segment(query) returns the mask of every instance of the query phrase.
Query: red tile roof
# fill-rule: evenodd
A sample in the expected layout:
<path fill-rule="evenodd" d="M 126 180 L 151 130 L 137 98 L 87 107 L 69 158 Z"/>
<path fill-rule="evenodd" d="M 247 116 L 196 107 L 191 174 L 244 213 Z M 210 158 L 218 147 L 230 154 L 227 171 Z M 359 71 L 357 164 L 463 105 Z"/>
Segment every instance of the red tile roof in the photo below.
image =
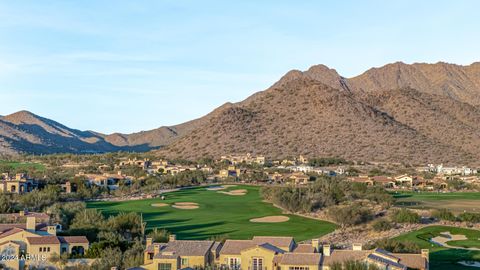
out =
<path fill-rule="evenodd" d="M 84 243 L 88 244 L 89 243 L 88 239 L 84 236 L 59 236 L 58 238 L 61 243 L 75 244 L 80 243 Z"/>
<path fill-rule="evenodd" d="M 37 237 L 27 237 L 27 242 L 32 245 L 52 244 L 60 244 L 60 242 L 57 236 L 41 236 Z"/>

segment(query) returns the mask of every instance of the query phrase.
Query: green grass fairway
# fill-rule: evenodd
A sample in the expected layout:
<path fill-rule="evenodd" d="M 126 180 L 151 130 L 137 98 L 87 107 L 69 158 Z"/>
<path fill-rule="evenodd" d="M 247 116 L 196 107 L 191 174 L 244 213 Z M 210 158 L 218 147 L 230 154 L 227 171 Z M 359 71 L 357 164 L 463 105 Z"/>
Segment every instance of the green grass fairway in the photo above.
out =
<path fill-rule="evenodd" d="M 236 186 L 227 190 L 244 189 L 249 190 L 245 196 L 232 196 L 208 190 L 204 187 L 186 189 L 166 194 L 166 200 L 162 201 L 160 198 L 121 202 L 88 202 L 88 208 L 97 208 L 107 215 L 112 215 L 122 212 L 132 212 L 142 213 L 148 229 L 157 228 L 164 228 L 176 234 L 181 239 L 206 239 L 215 235 L 225 235 L 233 239 L 248 239 L 255 235 L 292 236 L 299 241 L 323 235 L 333 231 L 337 226 L 329 222 L 306 218 L 294 215 L 287 215 L 291 220 L 281 223 L 253 223 L 248 220 L 255 218 L 282 214 L 281 210 L 268 203 L 263 202 L 259 194 L 259 188 L 251 186 Z M 171 205 L 176 202 L 194 202 L 199 204 L 199 209 L 187 210 L 177 209 L 170 206 L 160 207 L 151 207 L 152 203 L 167 203 Z"/>
<path fill-rule="evenodd" d="M 36 163 L 28 163 L 12 161 L 0 160 L 0 167 L 10 167 L 14 169 L 34 169 L 39 171 L 43 171 L 45 168 L 46 167 L 42 164 Z"/>
<path fill-rule="evenodd" d="M 451 245 L 470 247 L 477 247 L 480 243 L 480 231 L 446 226 L 432 226 L 402 235 L 394 239 L 401 241 L 407 241 L 414 242 L 422 248 L 429 248 L 431 253 L 430 259 L 431 259 L 430 269 L 447 270 L 458 270 L 477 269 L 479 268 L 461 266 L 456 262 L 461 261 L 480 261 L 480 251 L 473 251 L 454 249 L 448 249 L 432 243 L 428 241 L 433 237 L 437 236 L 442 232 L 448 231 L 452 234 L 461 234 L 466 236 L 470 240 L 447 242 Z"/>
<path fill-rule="evenodd" d="M 480 192 L 457 192 L 445 193 L 423 192 L 402 192 L 392 194 L 397 200 L 397 205 L 410 208 L 421 209 L 437 209 L 446 208 L 456 213 L 460 213 L 465 211 L 470 212 L 480 212 Z"/>

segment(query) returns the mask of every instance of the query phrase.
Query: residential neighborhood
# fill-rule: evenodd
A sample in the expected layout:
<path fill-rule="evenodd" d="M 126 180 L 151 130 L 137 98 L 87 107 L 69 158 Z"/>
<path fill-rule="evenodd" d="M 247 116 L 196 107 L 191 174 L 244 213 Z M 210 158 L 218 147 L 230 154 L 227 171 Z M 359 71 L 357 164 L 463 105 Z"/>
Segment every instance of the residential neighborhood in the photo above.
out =
<path fill-rule="evenodd" d="M 168 243 L 154 243 L 151 239 L 147 239 L 146 244 L 144 264 L 134 269 L 163 269 L 175 270 L 189 268 L 197 269 L 215 265 L 223 269 L 237 269 L 241 270 L 256 269 L 274 270 L 272 269 L 292 270 L 297 269 L 328 270 L 338 264 L 354 259 L 365 262 L 369 265 L 374 265 L 382 269 L 402 270 L 411 269 L 428 270 L 429 250 L 422 250 L 420 254 L 409 254 L 391 253 L 381 249 L 364 250 L 361 244 L 355 244 L 349 249 L 338 250 L 330 244 L 321 244 L 318 239 L 312 239 L 310 243 L 296 243 L 292 237 L 280 237 L 256 236 L 249 240 L 227 240 L 222 243 L 214 241 L 207 241 L 177 240 L 172 234 Z"/>

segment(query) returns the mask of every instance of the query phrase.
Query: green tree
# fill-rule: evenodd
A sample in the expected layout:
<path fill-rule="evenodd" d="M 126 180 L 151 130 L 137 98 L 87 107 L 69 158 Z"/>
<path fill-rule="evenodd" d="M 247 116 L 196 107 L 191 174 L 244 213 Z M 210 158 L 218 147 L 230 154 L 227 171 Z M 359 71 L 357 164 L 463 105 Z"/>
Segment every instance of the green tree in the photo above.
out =
<path fill-rule="evenodd" d="M 141 241 L 135 241 L 132 246 L 123 253 L 123 265 L 124 269 L 130 268 L 132 267 L 136 267 L 143 264 L 144 262 L 144 247 Z"/>
<path fill-rule="evenodd" d="M 153 242 L 160 243 L 164 243 L 168 242 L 168 241 L 170 234 L 167 230 L 163 229 L 154 228 L 147 236 L 148 238 L 152 238 Z"/>
<path fill-rule="evenodd" d="M 92 269 L 97 270 L 109 270 L 113 267 L 118 267 L 116 268 L 121 269 L 122 263 L 122 251 L 118 248 L 111 248 L 109 247 L 104 249 L 101 253 L 100 258 L 95 261 L 92 265 Z"/>
<path fill-rule="evenodd" d="M 8 195 L 4 193 L 0 193 L 0 213 L 6 213 L 10 212 L 10 211 L 12 207 L 12 200 L 9 195 Z"/>

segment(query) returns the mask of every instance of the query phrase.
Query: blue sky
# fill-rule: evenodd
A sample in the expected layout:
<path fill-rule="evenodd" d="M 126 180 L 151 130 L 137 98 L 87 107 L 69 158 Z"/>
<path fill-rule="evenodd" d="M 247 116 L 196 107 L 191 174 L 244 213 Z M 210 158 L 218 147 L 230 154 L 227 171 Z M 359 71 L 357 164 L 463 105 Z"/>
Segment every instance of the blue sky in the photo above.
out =
<path fill-rule="evenodd" d="M 227 101 L 236 102 L 268 87 L 291 69 L 304 69 L 320 63 L 336 69 L 342 76 L 353 77 L 371 67 L 397 61 L 409 63 L 445 61 L 460 64 L 469 64 L 480 60 L 480 1 L 278 1 L 118 1 L 18 1 L 0 0 L 0 116 L 24 109 L 82 130 L 90 129 L 102 132 L 132 132 L 180 123 L 204 115 Z"/>

